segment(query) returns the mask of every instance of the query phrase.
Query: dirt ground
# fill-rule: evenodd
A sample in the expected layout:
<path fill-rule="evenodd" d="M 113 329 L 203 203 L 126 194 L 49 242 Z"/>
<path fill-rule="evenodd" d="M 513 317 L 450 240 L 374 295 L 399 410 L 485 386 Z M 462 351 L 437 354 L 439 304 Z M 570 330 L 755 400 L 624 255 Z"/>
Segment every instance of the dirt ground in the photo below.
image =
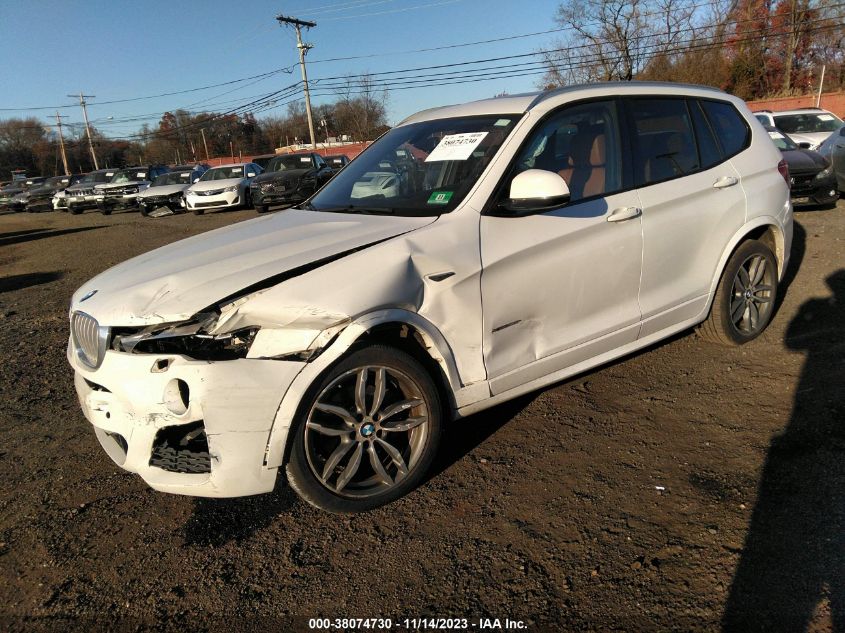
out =
<path fill-rule="evenodd" d="M 236 620 L 263 630 L 307 629 L 307 622 L 290 616 L 411 618 L 424 616 L 465 617 L 477 631 L 480 617 L 520 620 L 531 631 L 801 631 L 845 631 L 845 200 L 834 209 L 797 212 L 792 261 L 782 304 L 766 335 L 746 347 L 728 350 L 705 342 L 690 331 L 630 358 L 452 425 L 431 479 L 405 499 L 366 515 L 339 517 L 312 510 L 282 484 L 273 494 L 235 500 L 200 500 L 153 492 L 138 477 L 121 472 L 102 451 L 78 406 L 65 356 L 68 302 L 73 291 L 91 276 L 126 258 L 189 235 L 256 216 L 252 211 L 146 219 L 134 214 L 68 216 L 62 213 L 0 215 L 0 626 L 7 630 L 132 629 L 222 630 Z"/>

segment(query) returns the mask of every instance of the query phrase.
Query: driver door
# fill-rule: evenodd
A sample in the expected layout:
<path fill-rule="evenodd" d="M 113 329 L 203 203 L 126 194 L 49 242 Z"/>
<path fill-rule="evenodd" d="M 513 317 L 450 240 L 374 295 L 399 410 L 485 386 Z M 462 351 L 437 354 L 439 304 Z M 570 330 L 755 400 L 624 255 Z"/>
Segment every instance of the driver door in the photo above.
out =
<path fill-rule="evenodd" d="M 638 301 L 643 245 L 640 203 L 636 191 L 630 188 L 616 102 L 607 100 L 565 107 L 540 123 L 524 146 L 502 189 L 506 197 L 513 177 L 528 168 L 555 171 L 569 184 L 571 202 L 553 210 L 519 217 L 496 212 L 481 217 L 483 355 L 493 395 L 574 365 L 637 340 L 641 314 Z"/>

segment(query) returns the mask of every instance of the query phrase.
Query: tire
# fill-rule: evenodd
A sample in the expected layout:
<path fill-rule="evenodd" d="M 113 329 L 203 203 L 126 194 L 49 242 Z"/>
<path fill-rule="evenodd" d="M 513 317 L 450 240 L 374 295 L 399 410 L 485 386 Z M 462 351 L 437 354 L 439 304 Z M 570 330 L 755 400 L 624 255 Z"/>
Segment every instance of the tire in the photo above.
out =
<path fill-rule="evenodd" d="M 111 209 L 105 206 L 99 206 L 99 209 L 102 215 L 111 215 L 112 211 Z"/>
<path fill-rule="evenodd" d="M 253 205 L 252 196 L 250 190 L 247 188 L 244 195 L 244 200 L 243 209 L 252 209 Z"/>
<path fill-rule="evenodd" d="M 372 346 L 354 352 L 333 367 L 312 385 L 303 401 L 291 432 L 290 458 L 285 468 L 289 484 L 300 497 L 313 506 L 332 513 L 351 513 L 367 511 L 387 504 L 405 495 L 417 486 L 425 475 L 435 456 L 441 435 L 442 415 L 439 394 L 431 377 L 421 364 L 404 352 L 385 346 Z M 363 414 L 356 394 L 361 383 L 365 386 L 363 397 Z M 382 398 L 376 403 L 379 384 L 383 388 Z"/>
<path fill-rule="evenodd" d="M 203 215 L 204 213 L 204 209 L 196 208 L 194 209 L 193 210 L 193 214 L 196 215 Z"/>
<path fill-rule="evenodd" d="M 269 205 L 264 204 L 260 204 L 255 206 L 256 211 L 260 214 L 265 213 L 269 211 Z"/>
<path fill-rule="evenodd" d="M 722 273 L 708 317 L 701 326 L 699 332 L 704 338 L 717 343 L 730 346 L 742 345 L 754 339 L 764 331 L 772 317 L 777 296 L 778 274 L 776 257 L 766 245 L 756 240 L 748 240 L 740 245 L 729 259 Z"/>
<path fill-rule="evenodd" d="M 147 206 L 140 206 L 139 211 L 141 216 L 143 217 L 147 217 L 149 213 L 146 207 Z"/>

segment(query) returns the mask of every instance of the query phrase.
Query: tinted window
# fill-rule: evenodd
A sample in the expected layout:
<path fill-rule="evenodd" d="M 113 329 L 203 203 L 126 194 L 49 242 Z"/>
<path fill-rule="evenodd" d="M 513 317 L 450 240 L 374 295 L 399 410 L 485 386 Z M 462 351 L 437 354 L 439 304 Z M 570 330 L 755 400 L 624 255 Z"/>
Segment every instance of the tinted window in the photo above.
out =
<path fill-rule="evenodd" d="M 731 104 L 713 101 L 701 101 L 702 105 L 720 144 L 723 151 L 724 157 L 729 157 L 739 152 L 747 146 L 750 130 L 742 117 Z"/>
<path fill-rule="evenodd" d="M 541 169 L 558 173 L 568 183 L 572 201 L 622 190 L 622 155 L 615 102 L 588 103 L 564 109 L 540 125 L 518 158 L 516 165 L 517 173 L 529 169 Z"/>
<path fill-rule="evenodd" d="M 629 101 L 634 127 L 634 165 L 637 184 L 641 186 L 685 175 L 700 170 L 700 165 L 691 120 L 685 101 L 680 99 L 636 99 Z"/>
<path fill-rule="evenodd" d="M 719 163 L 722 159 L 718 145 L 713 133 L 712 129 L 704 116 L 699 102 L 690 100 L 688 104 L 694 125 L 700 160 L 703 169 L 707 169 Z"/>

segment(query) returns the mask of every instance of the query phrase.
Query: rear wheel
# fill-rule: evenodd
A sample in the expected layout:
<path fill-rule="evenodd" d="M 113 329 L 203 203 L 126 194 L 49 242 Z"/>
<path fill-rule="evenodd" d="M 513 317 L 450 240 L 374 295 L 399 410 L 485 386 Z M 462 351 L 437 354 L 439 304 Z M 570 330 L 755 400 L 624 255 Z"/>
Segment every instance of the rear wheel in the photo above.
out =
<path fill-rule="evenodd" d="M 441 410 L 438 392 L 429 374 L 415 359 L 401 351 L 386 346 L 373 346 L 355 352 L 339 363 L 317 382 L 305 400 L 294 429 L 290 457 L 286 470 L 289 484 L 308 503 L 329 512 L 346 513 L 366 511 L 389 503 L 408 493 L 421 481 L 435 456 L 441 432 Z"/>
<path fill-rule="evenodd" d="M 773 314 L 777 291 L 778 277 L 776 257 L 766 245 L 756 240 L 748 240 L 739 246 L 729 260 L 722 274 L 710 314 L 699 330 L 702 335 L 713 342 L 735 346 L 751 341 L 762 333 L 769 323 Z"/>

